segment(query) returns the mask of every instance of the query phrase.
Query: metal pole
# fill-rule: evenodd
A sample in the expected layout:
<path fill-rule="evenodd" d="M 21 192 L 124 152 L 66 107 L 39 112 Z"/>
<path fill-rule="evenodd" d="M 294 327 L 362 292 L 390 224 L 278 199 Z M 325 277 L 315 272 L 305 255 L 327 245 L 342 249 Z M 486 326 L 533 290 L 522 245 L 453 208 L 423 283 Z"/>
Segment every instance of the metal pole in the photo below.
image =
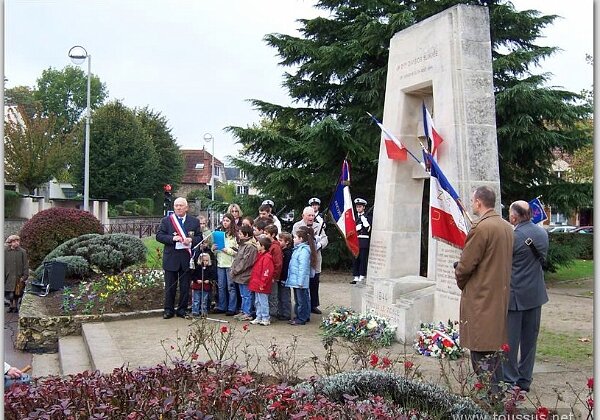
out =
<path fill-rule="evenodd" d="M 87 87 L 87 111 L 86 122 L 85 141 L 84 186 L 84 211 L 89 211 L 89 168 L 90 164 L 89 160 L 90 148 L 90 130 L 91 108 L 91 55 L 87 54 L 88 64 Z"/>
<path fill-rule="evenodd" d="M 211 198 L 214 203 L 215 195 L 215 184 L 214 177 L 215 179 L 214 162 L 214 152 L 215 140 L 213 136 L 212 141 L 212 153 L 211 174 L 211 193 L 212 191 Z"/>
<path fill-rule="evenodd" d="M 215 139 L 213 136 L 212 141 L 212 162 L 210 166 L 210 173 L 211 171 L 210 178 L 211 199 L 213 202 L 213 218 L 212 216 L 213 222 L 213 227 L 216 223 L 215 214 L 214 210 L 215 192 Z"/>

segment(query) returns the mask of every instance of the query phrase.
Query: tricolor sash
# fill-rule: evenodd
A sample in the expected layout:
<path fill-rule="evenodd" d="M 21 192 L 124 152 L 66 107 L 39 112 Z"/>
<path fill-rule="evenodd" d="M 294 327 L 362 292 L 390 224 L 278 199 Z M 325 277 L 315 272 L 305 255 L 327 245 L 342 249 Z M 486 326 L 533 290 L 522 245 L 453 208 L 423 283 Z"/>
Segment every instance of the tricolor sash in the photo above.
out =
<path fill-rule="evenodd" d="M 183 229 L 183 227 L 179 221 L 177 216 L 173 213 L 169 216 L 169 217 L 174 229 L 178 236 L 183 237 L 181 238 L 186 238 L 186 235 Z M 189 253 L 191 258 L 192 254 L 191 247 L 187 247 L 189 248 L 186 248 Z"/>

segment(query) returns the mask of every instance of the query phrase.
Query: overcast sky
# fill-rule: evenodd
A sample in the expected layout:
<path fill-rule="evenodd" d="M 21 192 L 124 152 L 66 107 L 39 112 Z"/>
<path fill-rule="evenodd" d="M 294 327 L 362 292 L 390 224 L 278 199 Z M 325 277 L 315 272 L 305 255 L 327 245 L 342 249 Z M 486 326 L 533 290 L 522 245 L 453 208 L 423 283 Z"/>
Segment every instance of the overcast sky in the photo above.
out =
<path fill-rule="evenodd" d="M 313 0 L 222 0 L 216 1 L 178 0 L 5 0 L 5 65 L 6 87 L 34 86 L 42 71 L 50 67 L 61 69 L 71 63 L 67 53 L 73 45 L 83 45 L 92 57 L 91 69 L 107 86 L 110 99 L 118 99 L 131 108 L 148 106 L 166 117 L 178 144 L 185 149 L 202 148 L 205 144 L 210 152 L 213 145 L 203 142 L 204 133 L 211 133 L 215 139 L 215 156 L 220 159 L 236 154 L 238 147 L 232 137 L 222 130 L 227 126 L 245 126 L 259 122 L 259 114 L 250 107 L 247 99 L 259 99 L 283 105 L 290 105 L 290 98 L 281 86 L 285 69 L 279 66 L 275 51 L 264 43 L 263 37 L 270 32 L 296 35 L 299 25 L 295 19 L 315 17 L 319 12 L 312 8 Z M 539 44 L 561 47 L 563 51 L 542 64 L 541 71 L 554 73 L 552 84 L 577 92 L 593 84 L 593 67 L 585 63 L 585 53 L 593 54 L 593 0 L 513 0 L 517 10 L 536 9 L 545 13 L 563 16 L 545 32 L 546 37 Z M 82 67 L 87 73 L 87 63 Z"/>

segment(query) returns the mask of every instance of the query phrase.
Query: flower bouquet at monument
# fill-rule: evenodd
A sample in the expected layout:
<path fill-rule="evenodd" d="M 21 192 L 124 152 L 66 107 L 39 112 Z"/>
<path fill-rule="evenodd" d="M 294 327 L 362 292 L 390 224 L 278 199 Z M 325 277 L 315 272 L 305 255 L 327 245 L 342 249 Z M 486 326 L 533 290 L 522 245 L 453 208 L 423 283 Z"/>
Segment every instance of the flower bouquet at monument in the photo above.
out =
<path fill-rule="evenodd" d="M 395 326 L 390 325 L 386 319 L 375 314 L 372 310 L 365 313 L 358 314 L 351 309 L 343 307 L 335 307 L 328 316 L 323 318 L 320 328 L 324 330 L 323 335 L 326 337 L 341 337 L 353 342 L 364 340 L 368 340 L 380 346 L 389 346 L 395 340 Z"/>
<path fill-rule="evenodd" d="M 440 321 L 439 323 L 421 323 L 420 329 L 417 333 L 417 336 L 414 343 L 414 347 L 419 354 L 439 358 L 448 358 L 452 361 L 462 357 L 464 350 L 460 347 L 459 340 L 459 333 L 457 329 L 458 322 L 449 320 L 446 324 Z"/>
<path fill-rule="evenodd" d="M 321 329 L 324 330 L 324 335 L 340 336 L 342 332 L 346 330 L 346 322 L 349 317 L 355 315 L 356 313 L 353 309 L 342 306 L 334 307 L 329 314 L 325 317 L 323 317 L 320 326 Z"/>

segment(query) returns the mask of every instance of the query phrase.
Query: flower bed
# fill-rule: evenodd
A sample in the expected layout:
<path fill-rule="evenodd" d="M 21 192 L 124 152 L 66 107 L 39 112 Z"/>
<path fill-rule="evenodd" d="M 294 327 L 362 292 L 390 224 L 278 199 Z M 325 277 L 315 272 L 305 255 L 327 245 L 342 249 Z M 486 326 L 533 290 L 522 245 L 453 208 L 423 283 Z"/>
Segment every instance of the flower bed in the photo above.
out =
<path fill-rule="evenodd" d="M 64 336 L 81 334 L 81 324 L 85 322 L 95 322 L 156 315 L 162 311 L 164 295 L 163 271 L 140 269 L 125 271 L 121 274 L 100 276 L 94 281 L 89 281 L 68 285 L 61 291 L 52 292 L 46 298 L 26 293 L 23 298 L 19 315 L 19 329 L 15 348 L 35 352 L 56 352 L 58 348 L 58 339 Z"/>

